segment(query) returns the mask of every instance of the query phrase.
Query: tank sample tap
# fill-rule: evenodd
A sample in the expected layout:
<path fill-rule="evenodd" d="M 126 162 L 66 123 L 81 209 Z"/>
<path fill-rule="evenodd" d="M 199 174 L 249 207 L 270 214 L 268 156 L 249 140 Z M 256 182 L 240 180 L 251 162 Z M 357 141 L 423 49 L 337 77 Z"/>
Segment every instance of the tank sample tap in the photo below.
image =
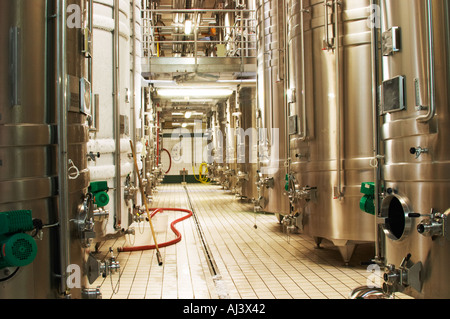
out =
<path fill-rule="evenodd" d="M 410 286 L 419 292 L 422 290 L 422 282 L 421 278 L 422 264 L 421 262 L 413 263 L 411 260 L 411 254 L 408 254 L 402 261 L 398 269 L 396 269 L 394 265 L 390 264 L 386 266 L 384 275 L 383 276 L 384 281 L 383 286 L 383 292 L 388 295 L 390 295 L 396 292 L 402 292 L 405 288 Z"/>
<path fill-rule="evenodd" d="M 410 154 L 415 155 L 416 160 L 417 159 L 424 153 L 428 153 L 429 151 L 429 149 L 427 148 L 423 148 L 419 146 L 415 147 L 411 147 L 409 151 L 410 151 Z"/>

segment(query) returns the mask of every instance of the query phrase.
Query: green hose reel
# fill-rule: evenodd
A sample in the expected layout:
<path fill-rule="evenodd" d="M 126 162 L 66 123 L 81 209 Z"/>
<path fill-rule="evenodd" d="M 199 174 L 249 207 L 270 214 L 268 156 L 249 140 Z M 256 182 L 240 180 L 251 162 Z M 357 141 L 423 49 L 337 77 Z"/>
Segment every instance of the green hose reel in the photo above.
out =
<path fill-rule="evenodd" d="M 34 230 L 33 219 L 30 210 L 17 210 L 19 211 L 0 212 L 0 269 L 7 267 L 22 267 L 31 264 L 34 260 L 37 254 L 37 245 L 34 238 L 24 232 Z"/>
<path fill-rule="evenodd" d="M 109 188 L 106 181 L 98 181 L 96 182 L 91 182 L 89 187 L 90 191 L 93 195 L 94 199 L 94 203 L 99 207 L 103 207 L 107 205 L 108 204 L 110 199 L 108 193 L 107 195 L 107 191 L 109 190 Z"/>

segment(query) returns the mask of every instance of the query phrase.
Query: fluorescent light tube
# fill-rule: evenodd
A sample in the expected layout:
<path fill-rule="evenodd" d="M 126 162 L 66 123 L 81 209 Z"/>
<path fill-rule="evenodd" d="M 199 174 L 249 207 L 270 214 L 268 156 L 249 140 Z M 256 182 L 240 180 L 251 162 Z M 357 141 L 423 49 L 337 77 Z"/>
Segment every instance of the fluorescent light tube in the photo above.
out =
<path fill-rule="evenodd" d="M 229 89 L 203 89 L 193 88 L 189 89 L 183 88 L 185 89 L 158 89 L 157 92 L 158 96 L 168 98 L 192 97 L 193 98 L 204 98 L 208 97 L 213 98 L 223 98 L 228 97 L 234 92 Z"/>
<path fill-rule="evenodd" d="M 185 23 L 185 34 L 187 35 L 191 34 L 192 30 L 192 21 L 190 20 L 186 20 Z"/>

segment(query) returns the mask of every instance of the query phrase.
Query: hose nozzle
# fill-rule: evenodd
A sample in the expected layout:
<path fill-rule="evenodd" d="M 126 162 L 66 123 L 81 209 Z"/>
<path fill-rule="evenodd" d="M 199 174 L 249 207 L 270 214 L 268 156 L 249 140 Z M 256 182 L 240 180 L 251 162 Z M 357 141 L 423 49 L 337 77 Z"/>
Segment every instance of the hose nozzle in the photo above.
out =
<path fill-rule="evenodd" d="M 158 261 L 158 265 L 161 266 L 162 266 L 163 262 L 162 263 L 162 258 L 159 250 L 158 252 L 157 250 L 156 255 Z"/>

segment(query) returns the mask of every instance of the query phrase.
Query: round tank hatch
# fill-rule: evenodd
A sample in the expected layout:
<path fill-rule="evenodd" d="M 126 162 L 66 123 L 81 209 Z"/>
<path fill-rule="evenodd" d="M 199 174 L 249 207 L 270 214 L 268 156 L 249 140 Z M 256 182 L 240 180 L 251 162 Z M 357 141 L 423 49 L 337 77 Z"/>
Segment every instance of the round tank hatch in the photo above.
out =
<path fill-rule="evenodd" d="M 381 205 L 381 213 L 385 220 L 385 230 L 390 238 L 394 240 L 400 240 L 404 238 L 408 234 L 411 227 L 411 220 L 407 215 L 412 212 L 409 207 L 407 200 L 396 194 L 387 196 L 383 201 Z"/>

